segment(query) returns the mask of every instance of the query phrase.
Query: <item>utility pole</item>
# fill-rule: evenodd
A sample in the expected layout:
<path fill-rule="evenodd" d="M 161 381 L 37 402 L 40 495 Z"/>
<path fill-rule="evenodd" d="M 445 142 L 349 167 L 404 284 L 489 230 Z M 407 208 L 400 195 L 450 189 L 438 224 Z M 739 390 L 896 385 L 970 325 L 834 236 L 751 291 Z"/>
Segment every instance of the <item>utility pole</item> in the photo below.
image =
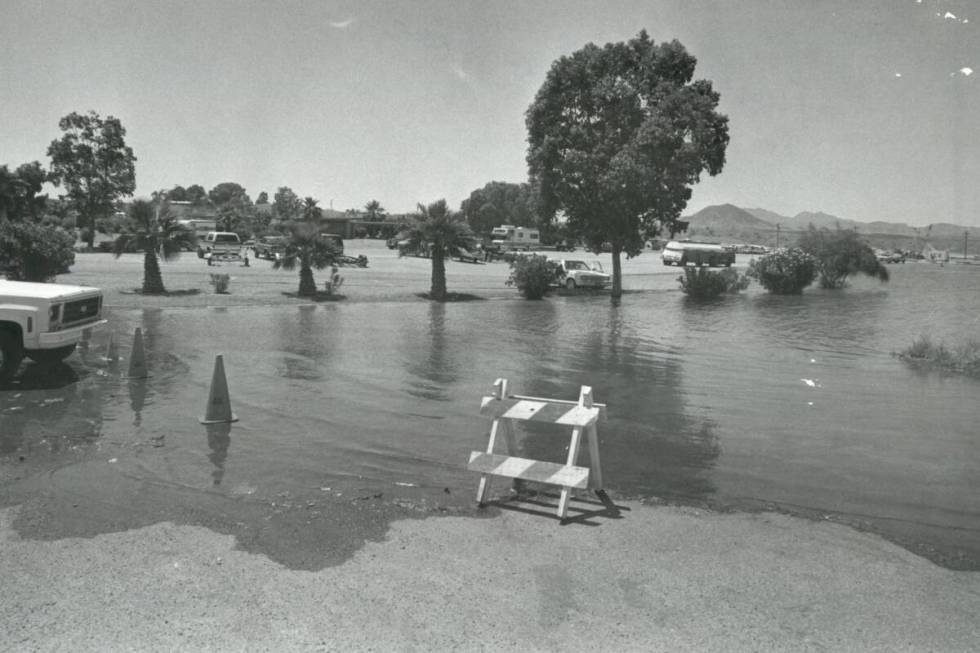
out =
<path fill-rule="evenodd" d="M 968 231 L 964 231 L 964 252 L 963 257 L 965 262 L 967 258 L 968 236 Z"/>
<path fill-rule="evenodd" d="M 780 224 L 776 223 L 776 249 L 779 249 L 780 237 Z"/>

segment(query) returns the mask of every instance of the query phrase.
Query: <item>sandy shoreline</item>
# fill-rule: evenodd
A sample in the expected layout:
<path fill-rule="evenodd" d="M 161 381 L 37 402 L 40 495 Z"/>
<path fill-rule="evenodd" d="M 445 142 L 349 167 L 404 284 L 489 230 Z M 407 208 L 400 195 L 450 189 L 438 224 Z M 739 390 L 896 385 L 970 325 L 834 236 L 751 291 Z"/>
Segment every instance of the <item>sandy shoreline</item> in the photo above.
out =
<path fill-rule="evenodd" d="M 1 650 L 105 651 L 110 650 L 276 650 L 321 651 L 462 650 L 677 651 L 794 650 L 969 651 L 980 643 L 980 574 L 947 571 L 878 537 L 842 526 L 773 514 L 717 514 L 691 508 L 657 507 L 628 503 L 620 519 L 599 518 L 597 526 L 559 526 L 552 520 L 507 510 L 490 518 L 449 517 L 395 522 L 383 542 L 369 542 L 346 563 L 313 572 L 288 570 L 264 557 L 236 550 L 234 538 L 204 528 L 163 523 L 119 533 L 43 542 L 21 540 L 10 526 L 18 508 L 0 510 L 0 574 L 5 580 L 0 612 Z"/>

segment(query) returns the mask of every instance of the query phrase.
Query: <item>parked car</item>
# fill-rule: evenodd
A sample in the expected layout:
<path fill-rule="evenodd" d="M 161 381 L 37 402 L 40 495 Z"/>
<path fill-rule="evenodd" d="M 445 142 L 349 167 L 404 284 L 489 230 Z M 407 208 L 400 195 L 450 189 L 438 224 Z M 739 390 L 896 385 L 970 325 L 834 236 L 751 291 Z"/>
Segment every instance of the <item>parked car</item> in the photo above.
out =
<path fill-rule="evenodd" d="M 285 236 L 264 236 L 257 241 L 254 248 L 255 257 L 271 260 L 275 259 L 284 249 L 287 239 Z"/>
<path fill-rule="evenodd" d="M 485 255 L 481 245 L 476 242 L 471 242 L 469 248 L 459 248 L 451 257 L 462 262 L 479 263 L 485 261 Z"/>
<path fill-rule="evenodd" d="M 585 288 L 604 288 L 610 284 L 611 277 L 603 271 L 601 264 L 597 260 L 589 264 L 582 260 L 557 259 L 556 284 L 568 289 Z"/>

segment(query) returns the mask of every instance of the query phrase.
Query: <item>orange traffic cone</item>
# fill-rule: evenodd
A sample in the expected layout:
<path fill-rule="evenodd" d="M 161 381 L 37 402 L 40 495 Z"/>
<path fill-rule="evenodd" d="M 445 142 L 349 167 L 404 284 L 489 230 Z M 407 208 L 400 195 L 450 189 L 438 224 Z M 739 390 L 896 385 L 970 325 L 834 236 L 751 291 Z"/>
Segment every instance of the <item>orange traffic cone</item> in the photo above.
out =
<path fill-rule="evenodd" d="M 135 330 L 133 347 L 131 352 L 129 368 L 127 378 L 146 378 L 149 376 L 145 362 L 145 356 L 141 328 L 137 327 Z"/>
<path fill-rule="evenodd" d="M 234 422 L 238 420 L 231 410 L 229 393 L 223 363 L 223 356 L 219 353 L 216 357 L 213 374 L 205 416 L 199 420 L 203 424 L 213 424 L 227 422 Z"/>

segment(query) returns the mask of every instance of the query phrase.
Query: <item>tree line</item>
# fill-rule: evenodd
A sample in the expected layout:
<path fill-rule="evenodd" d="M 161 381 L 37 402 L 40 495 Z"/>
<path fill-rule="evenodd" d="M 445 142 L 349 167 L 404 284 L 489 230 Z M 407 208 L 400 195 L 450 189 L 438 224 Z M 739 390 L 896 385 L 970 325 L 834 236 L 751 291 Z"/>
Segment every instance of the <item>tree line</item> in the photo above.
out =
<path fill-rule="evenodd" d="M 521 183 L 492 182 L 472 193 L 452 220 L 479 234 L 499 224 L 536 224 L 545 231 L 560 228 L 595 252 L 611 247 L 613 263 L 613 297 L 622 294 L 620 255 L 639 255 L 645 241 L 665 230 L 672 232 L 702 173 L 720 174 L 729 138 L 727 117 L 717 112 L 720 97 L 708 80 L 693 80 L 697 60 L 677 41 L 656 44 L 643 30 L 634 39 L 600 46 L 591 43 L 553 63 L 526 114 L 528 181 Z M 53 161 L 47 179 L 64 188 L 63 200 L 75 211 L 91 248 L 98 221 L 112 215 L 115 201 L 131 196 L 135 187 L 135 155 L 125 141 L 125 130 L 117 118 L 73 113 L 61 120 L 62 137 L 52 143 L 47 152 Z M 272 215 L 289 220 L 309 209 L 289 188 L 279 188 L 268 211 L 258 211 L 243 187 L 229 181 L 206 192 L 198 184 L 166 190 L 170 201 L 210 202 L 222 229 L 260 233 Z"/>

